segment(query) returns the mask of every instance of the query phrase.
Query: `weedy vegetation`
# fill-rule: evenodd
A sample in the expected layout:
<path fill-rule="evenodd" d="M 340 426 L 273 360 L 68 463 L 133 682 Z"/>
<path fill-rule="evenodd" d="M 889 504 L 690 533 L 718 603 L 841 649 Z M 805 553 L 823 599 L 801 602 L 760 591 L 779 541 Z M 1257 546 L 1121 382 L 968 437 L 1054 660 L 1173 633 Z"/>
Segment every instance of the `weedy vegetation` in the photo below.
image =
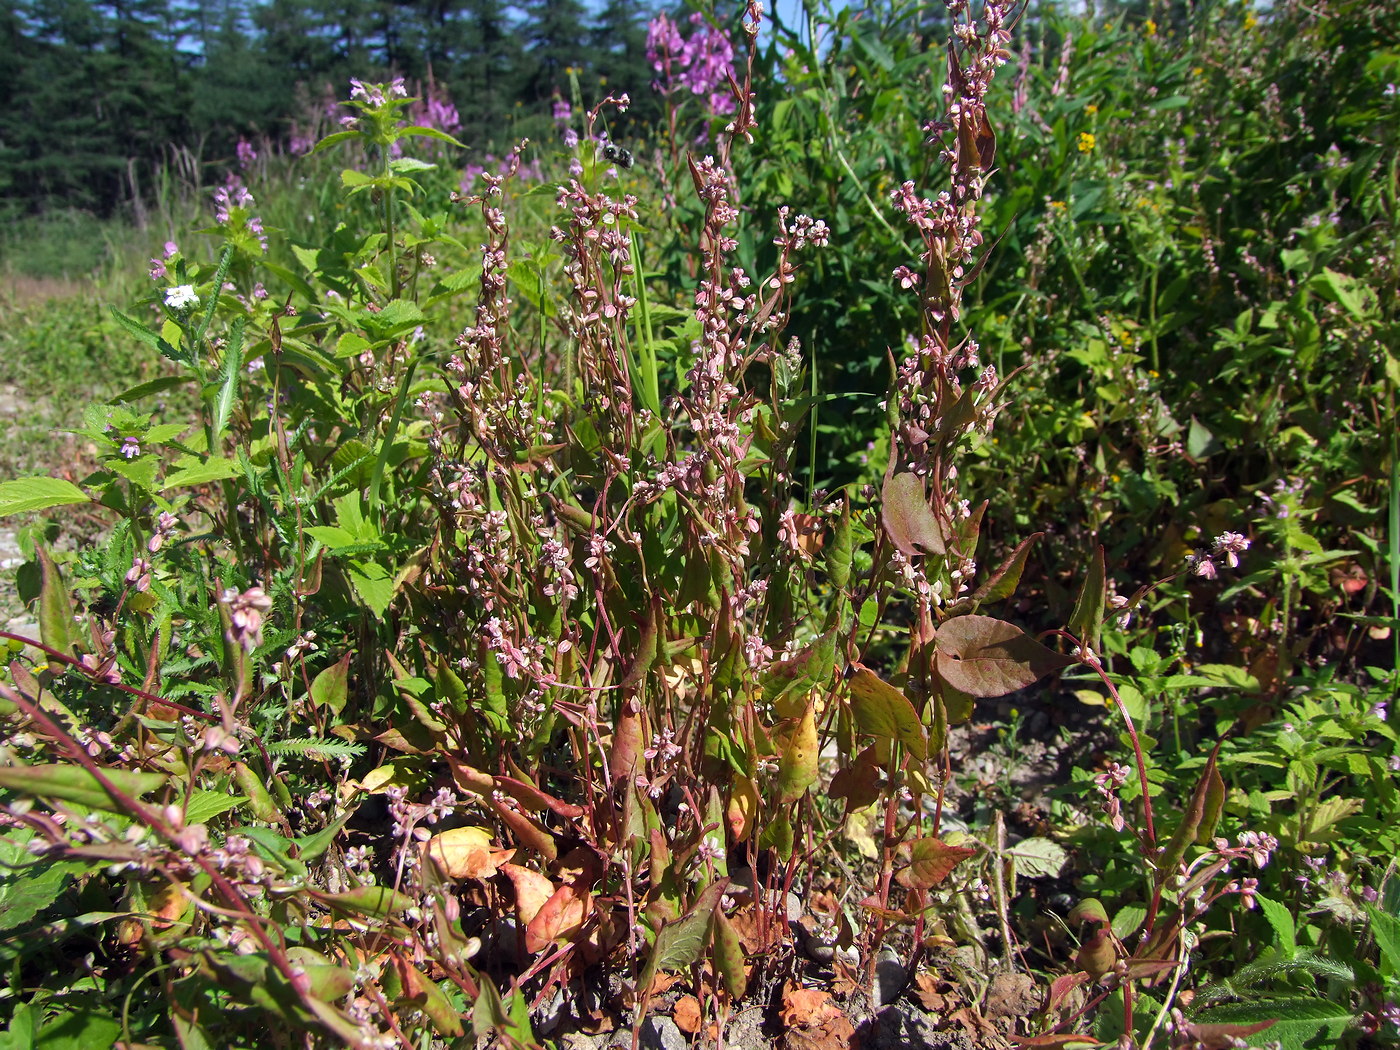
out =
<path fill-rule="evenodd" d="M 0 692 L 1 1047 L 559 1047 L 661 1039 L 660 1018 L 702 1046 L 1381 1046 L 1400 1039 L 1399 481 L 1396 451 L 1399 56 L 1392 10 L 1355 1 L 1093 13 L 956 1 L 822 14 L 760 43 L 761 5 L 685 23 L 658 17 L 650 41 L 666 116 L 652 141 L 612 142 L 605 130 L 632 101 L 623 93 L 556 106 L 558 142 L 517 144 L 492 170 L 460 170 L 461 144 L 404 82 L 352 83 L 342 122 L 298 160 L 247 151 L 204 215 L 141 249 L 140 279 L 103 277 L 105 297 L 7 293 L 0 369 L 17 427 L 67 431 L 60 445 L 7 438 L 0 503 L 21 552 Z"/>

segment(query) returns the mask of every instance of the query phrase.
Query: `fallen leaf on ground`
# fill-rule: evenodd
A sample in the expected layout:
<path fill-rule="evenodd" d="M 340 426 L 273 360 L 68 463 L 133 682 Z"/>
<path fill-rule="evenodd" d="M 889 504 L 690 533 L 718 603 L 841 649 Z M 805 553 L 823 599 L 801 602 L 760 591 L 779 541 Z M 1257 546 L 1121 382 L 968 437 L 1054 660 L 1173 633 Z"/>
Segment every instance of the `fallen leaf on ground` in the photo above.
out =
<path fill-rule="evenodd" d="M 678 1000 L 673 1011 L 673 1018 L 677 1026 L 688 1035 L 694 1035 L 700 1030 L 702 1019 L 699 1001 L 693 996 L 687 994 Z"/>

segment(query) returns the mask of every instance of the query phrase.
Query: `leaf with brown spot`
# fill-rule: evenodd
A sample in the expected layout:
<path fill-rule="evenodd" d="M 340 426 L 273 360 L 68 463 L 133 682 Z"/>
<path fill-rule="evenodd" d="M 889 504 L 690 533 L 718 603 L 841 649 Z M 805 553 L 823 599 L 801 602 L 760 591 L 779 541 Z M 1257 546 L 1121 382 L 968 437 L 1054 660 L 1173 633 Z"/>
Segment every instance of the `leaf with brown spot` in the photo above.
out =
<path fill-rule="evenodd" d="M 747 975 L 745 969 L 745 957 L 739 934 L 722 909 L 715 909 L 713 924 L 713 941 L 715 962 L 725 988 L 735 1001 L 743 997 L 747 985 Z"/>
<path fill-rule="evenodd" d="M 936 634 L 936 664 L 939 674 L 953 687 L 976 697 L 986 698 L 1002 696 L 1033 684 L 1046 674 L 1072 664 L 1073 660 L 1047 648 L 1013 624 L 991 617 L 972 614 L 950 619 L 938 627 Z"/>
<path fill-rule="evenodd" d="M 940 554 L 946 553 L 946 544 L 941 527 L 927 501 L 922 480 L 915 474 L 906 472 L 893 474 L 884 481 L 880 516 L 885 531 L 898 550 L 910 558 L 929 553 Z"/>
<path fill-rule="evenodd" d="M 977 849 L 949 845 L 931 836 L 913 841 L 911 848 L 911 861 L 908 867 L 901 870 L 896 877 L 900 884 L 910 889 L 928 889 L 941 883 L 959 863 L 977 854 Z"/>
<path fill-rule="evenodd" d="M 809 699 L 801 719 L 793 729 L 780 761 L 777 780 L 779 804 L 789 804 L 800 799 L 818 778 L 818 737 L 815 719 L 815 702 Z"/>

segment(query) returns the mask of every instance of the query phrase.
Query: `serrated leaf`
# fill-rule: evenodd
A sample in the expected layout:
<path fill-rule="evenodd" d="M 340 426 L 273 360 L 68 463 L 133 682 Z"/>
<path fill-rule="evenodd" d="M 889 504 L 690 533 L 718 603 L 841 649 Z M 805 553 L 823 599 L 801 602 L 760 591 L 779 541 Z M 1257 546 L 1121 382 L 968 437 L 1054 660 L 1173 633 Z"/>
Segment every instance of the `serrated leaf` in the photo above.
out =
<path fill-rule="evenodd" d="M 991 617 L 973 614 L 952 618 L 936 629 L 936 666 L 939 673 L 950 685 L 973 696 L 985 698 L 1002 696 L 1033 684 L 1046 674 L 1069 665 L 1074 661 L 1045 647 L 1014 625 Z"/>
<path fill-rule="evenodd" d="M 41 510 L 56 506 L 72 505 L 89 502 L 89 497 L 73 483 L 62 479 L 43 477 L 33 477 L 0 482 L 0 517 Z"/>
<path fill-rule="evenodd" d="M 925 730 L 912 704 L 902 692 L 882 679 L 867 667 L 856 662 L 849 682 L 852 702 L 852 712 L 859 730 L 869 735 L 898 741 L 918 759 L 927 759 L 927 742 Z"/>
<path fill-rule="evenodd" d="M 1336 1045 L 1343 1031 L 1352 1021 L 1354 1014 L 1340 1003 L 1322 999 L 1300 997 L 1229 1004 L 1205 1010 L 1194 1020 L 1212 1024 L 1248 1024 L 1273 1020 L 1274 1024 L 1245 1038 L 1248 1046 L 1260 1046 L 1276 1042 L 1285 1050 L 1314 1050 L 1318 1047 L 1331 1047 Z M 1316 1042 L 1321 1035 L 1325 1042 Z"/>
<path fill-rule="evenodd" d="M 217 816 L 250 801 L 246 796 L 231 796 L 221 791 L 209 790 L 200 790 L 193 793 L 186 807 L 185 820 L 187 824 L 202 824 Z"/>
<path fill-rule="evenodd" d="M 1013 858 L 1018 876 L 1031 878 L 1044 877 L 1059 877 L 1069 860 L 1069 854 L 1062 846 L 1050 839 L 1038 837 L 1023 840 L 1006 851 L 1007 856 Z"/>
<path fill-rule="evenodd" d="M 232 460 L 215 456 L 201 463 L 168 474 L 159 491 L 166 492 L 176 488 L 201 485 L 237 477 L 240 471 L 238 464 Z"/>
<path fill-rule="evenodd" d="M 1284 905 L 1257 893 L 1255 899 L 1261 911 L 1275 934 L 1275 943 L 1285 957 L 1293 955 L 1297 947 L 1295 922 L 1291 911 Z"/>
<path fill-rule="evenodd" d="M 1371 931 L 1376 940 L 1380 953 L 1381 971 L 1382 975 L 1392 977 L 1400 974 L 1400 919 L 1381 911 L 1373 905 L 1367 905 L 1367 911 L 1371 918 Z"/>
<path fill-rule="evenodd" d="M 395 574 L 385 567 L 374 562 L 352 561 L 346 567 L 348 577 L 358 597 L 376 617 L 382 618 L 392 601 L 395 593 Z"/>

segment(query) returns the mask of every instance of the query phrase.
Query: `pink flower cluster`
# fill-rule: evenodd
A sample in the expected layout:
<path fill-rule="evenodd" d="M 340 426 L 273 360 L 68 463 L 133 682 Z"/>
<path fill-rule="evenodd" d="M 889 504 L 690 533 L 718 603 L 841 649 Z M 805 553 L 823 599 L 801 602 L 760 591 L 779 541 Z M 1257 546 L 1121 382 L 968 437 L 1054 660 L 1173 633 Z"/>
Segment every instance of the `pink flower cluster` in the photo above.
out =
<path fill-rule="evenodd" d="M 719 115 L 734 113 L 735 101 L 727 86 L 734 75 L 733 46 L 719 29 L 705 24 L 703 16 L 697 12 L 690 16 L 691 25 L 698 27 L 688 38 L 682 36 L 679 26 L 663 13 L 648 24 L 647 57 L 660 77 L 653 84 L 655 90 L 668 95 L 684 89 L 704 100 L 708 112 Z"/>

